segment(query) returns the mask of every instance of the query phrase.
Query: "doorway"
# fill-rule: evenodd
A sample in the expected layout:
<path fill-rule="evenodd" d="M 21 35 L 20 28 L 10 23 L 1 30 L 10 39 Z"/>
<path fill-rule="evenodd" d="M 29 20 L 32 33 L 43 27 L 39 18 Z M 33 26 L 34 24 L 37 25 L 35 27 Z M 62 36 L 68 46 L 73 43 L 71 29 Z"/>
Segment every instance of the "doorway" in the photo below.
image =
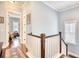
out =
<path fill-rule="evenodd" d="M 17 17 L 17 14 L 10 13 L 9 18 L 9 33 L 12 33 L 12 36 L 14 32 L 15 34 L 15 32 L 19 34 L 20 34 L 20 17 Z M 16 47 L 20 45 L 20 35 L 17 37 L 12 39 L 13 43 L 12 41 L 12 47 Z"/>

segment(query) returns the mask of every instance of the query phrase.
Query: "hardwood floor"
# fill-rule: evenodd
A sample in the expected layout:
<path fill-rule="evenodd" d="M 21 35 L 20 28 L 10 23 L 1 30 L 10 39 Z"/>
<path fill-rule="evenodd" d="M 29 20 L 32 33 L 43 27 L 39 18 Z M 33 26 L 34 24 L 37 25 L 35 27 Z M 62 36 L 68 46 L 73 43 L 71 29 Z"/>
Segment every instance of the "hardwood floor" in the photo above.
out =
<path fill-rule="evenodd" d="M 10 46 L 4 49 L 3 48 L 2 54 L 2 58 L 27 58 L 29 57 L 25 55 L 21 49 L 21 45 L 19 44 L 17 44 L 15 43 L 20 41 L 15 40 L 16 42 Z M 15 46 L 15 44 L 16 44 L 16 45 Z"/>
<path fill-rule="evenodd" d="M 5 54 L 5 58 L 26 58 L 26 57 L 20 49 L 21 48 L 17 47 L 15 48 L 10 48 L 6 49 Z"/>

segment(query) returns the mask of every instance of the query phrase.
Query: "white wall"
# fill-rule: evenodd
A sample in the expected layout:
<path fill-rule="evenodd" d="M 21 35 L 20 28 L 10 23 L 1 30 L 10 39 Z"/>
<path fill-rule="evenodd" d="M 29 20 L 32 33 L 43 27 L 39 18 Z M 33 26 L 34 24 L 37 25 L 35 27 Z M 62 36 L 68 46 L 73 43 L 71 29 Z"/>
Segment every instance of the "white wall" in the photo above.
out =
<path fill-rule="evenodd" d="M 0 16 L 4 17 L 4 23 L 2 24 L 0 24 L 0 29 L 1 27 L 0 32 L 0 43 L 1 41 L 4 42 L 3 48 L 6 47 L 6 46 L 8 42 L 8 36 L 9 28 L 8 23 L 9 25 L 8 16 L 9 15 L 8 12 L 16 12 L 16 13 L 20 12 L 21 14 L 21 8 L 18 7 L 9 3 L 10 2 L 1 2 L 0 0 Z"/>
<path fill-rule="evenodd" d="M 78 21 L 77 22 L 78 27 L 76 31 L 76 45 L 72 44 L 69 44 L 69 52 L 70 52 L 74 53 L 79 54 L 78 50 L 79 52 L 79 7 L 76 8 L 70 9 L 66 11 L 61 12 L 59 15 L 60 17 L 59 16 L 60 20 L 60 24 L 59 28 L 60 26 L 59 30 L 63 32 L 63 35 L 64 35 L 64 21 L 72 19 L 71 20 L 71 21 L 74 20 Z M 63 36 L 63 37 L 64 37 L 64 36 Z"/>
<path fill-rule="evenodd" d="M 40 35 L 42 33 L 46 33 L 46 35 L 51 35 L 59 33 L 58 32 L 58 15 L 57 17 L 58 13 L 52 9 L 41 2 L 32 2 L 32 19 L 31 17 L 32 21 L 32 33 L 38 35 Z"/>
<path fill-rule="evenodd" d="M 26 3 L 26 1 L 23 5 L 23 7 L 22 14 L 23 12 L 22 17 L 22 44 L 23 42 L 26 46 L 27 48 L 28 44 L 27 46 L 28 41 L 27 43 L 28 39 L 27 35 L 28 37 L 27 32 L 27 21 L 26 23 L 27 18 L 27 14 L 30 13 L 31 13 L 31 6 L 30 2 Z"/>
<path fill-rule="evenodd" d="M 20 6 L 17 4 L 13 4 L 9 2 L 4 2 L 5 4 L 5 6 L 6 10 L 5 8 L 6 12 L 6 41 L 8 41 L 8 39 L 9 35 L 8 37 L 9 28 L 8 23 L 9 25 L 9 17 L 10 13 L 13 13 L 14 17 L 16 15 L 20 17 L 20 24 L 21 22 L 21 15 L 22 17 L 21 13 L 22 15 L 22 10 L 21 6 Z M 20 35 L 22 35 L 21 30 L 22 32 L 22 29 L 20 26 Z M 21 26 L 21 24 L 19 25 Z M 21 40 L 21 37 L 20 38 Z"/>
<path fill-rule="evenodd" d="M 32 33 L 36 35 L 40 35 L 42 33 L 46 33 L 46 35 L 51 35 L 59 33 L 58 32 L 58 12 L 57 12 L 44 4 L 42 2 L 38 2 L 34 1 L 36 2 L 31 2 L 27 4 L 27 3 L 24 4 L 23 9 L 23 41 L 26 42 L 26 46 L 28 49 L 28 53 L 31 53 L 32 57 L 40 57 L 40 40 L 37 38 L 27 36 L 27 31 L 26 33 L 27 30 L 26 25 L 27 27 L 26 21 L 27 17 L 25 16 L 29 13 L 31 13 L 31 15 L 32 19 L 31 17 L 32 25 Z M 57 51 L 59 50 L 53 50 L 53 45 L 55 47 L 53 43 L 52 44 L 53 40 L 51 42 L 51 39 L 50 42 L 48 42 L 47 41 L 49 41 L 49 38 L 48 40 L 47 38 L 46 42 L 47 43 L 45 44 L 49 46 L 45 46 L 47 47 L 46 48 L 47 53 L 46 51 L 47 54 L 44 56 L 49 57 L 55 56 L 54 55 L 54 53 L 57 52 L 59 52 Z M 53 41 L 57 42 L 59 41 L 55 40 Z M 58 45 L 57 45 L 56 49 L 58 48 Z M 60 43 L 56 43 L 58 44 L 59 44 Z M 50 44 L 51 46 L 49 47 Z M 51 51 L 48 50 L 50 50 L 51 48 Z M 25 30 L 26 28 L 26 32 Z M 50 47 L 52 46 L 52 48 Z M 27 40 L 24 40 L 25 39 Z M 51 55 L 48 55 L 49 54 Z"/>
<path fill-rule="evenodd" d="M 6 13 L 5 8 L 5 4 L 2 2 L 0 2 L 0 16 L 4 17 L 4 23 L 0 23 L 0 42 L 5 42 L 6 38 L 6 34 L 5 23 L 6 25 L 5 19 L 6 21 L 5 16 L 5 11 Z"/>

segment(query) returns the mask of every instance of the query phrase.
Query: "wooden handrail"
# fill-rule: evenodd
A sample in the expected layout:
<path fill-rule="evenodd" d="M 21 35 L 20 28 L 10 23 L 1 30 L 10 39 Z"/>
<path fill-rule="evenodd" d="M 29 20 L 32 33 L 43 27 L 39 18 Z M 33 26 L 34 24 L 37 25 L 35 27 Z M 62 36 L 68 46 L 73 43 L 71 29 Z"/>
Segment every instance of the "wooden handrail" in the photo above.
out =
<path fill-rule="evenodd" d="M 67 45 L 63 39 L 60 40 L 63 41 L 64 45 L 65 43 L 66 49 L 66 56 L 68 56 L 68 43 Z"/>
<path fill-rule="evenodd" d="M 28 35 L 39 38 L 40 38 L 42 37 L 29 33 Z"/>
<path fill-rule="evenodd" d="M 62 42 L 65 44 L 66 48 L 66 56 L 68 56 L 68 44 L 62 39 L 61 32 L 59 32 L 60 36 L 60 54 L 62 51 Z"/>
<path fill-rule="evenodd" d="M 67 45 L 63 39 L 61 39 L 61 42 L 62 40 L 66 47 L 66 45 Z"/>
<path fill-rule="evenodd" d="M 50 38 L 51 37 L 58 36 L 60 34 L 56 34 L 54 35 L 47 36 L 44 38 Z"/>
<path fill-rule="evenodd" d="M 40 36 L 35 35 L 31 33 L 29 34 L 28 35 L 42 39 L 41 40 L 41 58 L 45 58 L 45 39 L 48 38 L 54 37 L 60 35 L 58 34 L 47 36 L 43 33 L 40 34 Z"/>
<path fill-rule="evenodd" d="M 50 38 L 51 37 L 58 36 L 60 34 L 57 34 L 53 35 L 45 36 L 45 38 Z M 33 36 L 38 38 L 42 38 L 40 36 L 29 33 L 28 35 Z"/>

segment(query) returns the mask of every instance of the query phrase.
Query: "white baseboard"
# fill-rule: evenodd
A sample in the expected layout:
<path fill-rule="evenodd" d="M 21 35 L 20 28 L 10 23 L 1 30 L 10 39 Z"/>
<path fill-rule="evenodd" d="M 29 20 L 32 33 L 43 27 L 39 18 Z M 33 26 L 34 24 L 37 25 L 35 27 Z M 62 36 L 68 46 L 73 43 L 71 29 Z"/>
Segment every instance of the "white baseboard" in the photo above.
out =
<path fill-rule="evenodd" d="M 73 52 L 68 52 L 68 54 L 72 55 L 79 58 L 79 54 L 71 53 Z"/>

